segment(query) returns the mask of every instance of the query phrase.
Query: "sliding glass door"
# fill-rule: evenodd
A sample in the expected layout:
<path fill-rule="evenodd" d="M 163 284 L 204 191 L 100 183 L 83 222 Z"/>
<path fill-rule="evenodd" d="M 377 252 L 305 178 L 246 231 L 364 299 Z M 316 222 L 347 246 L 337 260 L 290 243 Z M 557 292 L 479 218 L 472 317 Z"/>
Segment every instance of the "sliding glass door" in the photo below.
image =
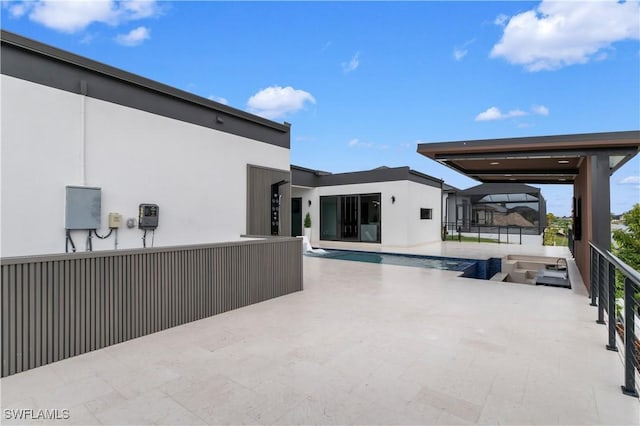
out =
<path fill-rule="evenodd" d="M 320 239 L 325 240 L 330 240 L 366 242 L 381 242 L 381 194 L 360 194 L 356 195 L 324 196 L 320 198 Z"/>
<path fill-rule="evenodd" d="M 339 240 L 338 227 L 338 197 L 331 196 L 333 197 L 320 197 L 320 240 Z"/>
<path fill-rule="evenodd" d="M 359 196 L 340 196 L 340 209 L 341 239 L 349 241 L 358 241 L 359 239 L 358 224 Z"/>
<path fill-rule="evenodd" d="M 380 204 L 381 199 L 380 194 L 374 194 L 372 195 L 364 195 L 360 196 L 360 241 L 373 242 L 380 242 L 381 216 L 381 211 Z"/>

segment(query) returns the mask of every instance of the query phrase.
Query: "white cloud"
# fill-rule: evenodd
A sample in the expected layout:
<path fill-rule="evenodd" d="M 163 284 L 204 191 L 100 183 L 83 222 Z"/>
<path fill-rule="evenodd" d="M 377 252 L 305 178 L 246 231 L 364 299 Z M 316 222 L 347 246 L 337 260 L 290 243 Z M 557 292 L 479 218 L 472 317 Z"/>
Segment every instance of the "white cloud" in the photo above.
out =
<path fill-rule="evenodd" d="M 640 184 L 640 176 L 628 176 L 619 181 L 620 184 Z"/>
<path fill-rule="evenodd" d="M 493 106 L 484 111 L 480 113 L 475 117 L 475 121 L 487 121 L 500 120 L 515 117 L 524 116 L 528 114 L 526 112 L 519 109 L 512 110 L 506 113 L 502 113 L 499 108 Z"/>
<path fill-rule="evenodd" d="M 555 2 L 544 0 L 536 9 L 524 12 L 509 18 L 501 39 L 493 48 L 490 57 L 503 57 L 510 63 L 524 66 L 528 71 L 553 70 L 569 65 L 586 63 L 593 59 L 602 59 L 602 51 L 616 42 L 629 39 L 635 40 L 640 39 L 640 4 L 635 1 L 618 2 L 613 0 L 605 1 L 565 1 Z"/>
<path fill-rule="evenodd" d="M 158 8 L 155 0 L 136 0 L 132 1 L 127 1 L 120 3 L 128 15 L 128 19 L 142 19 L 154 16 L 158 13 Z"/>
<path fill-rule="evenodd" d="M 55 30 L 68 33 L 73 33 L 83 30 L 94 22 L 115 26 L 128 21 L 146 18 L 159 14 L 159 9 L 156 1 L 150 0 L 129 0 L 125 1 L 105 0 L 39 0 L 32 1 L 15 2 L 10 8 L 10 13 L 15 17 L 20 17 L 26 14 L 33 21 Z"/>
<path fill-rule="evenodd" d="M 144 41 L 150 38 L 150 30 L 144 26 L 140 26 L 126 34 L 120 34 L 116 37 L 116 41 L 120 44 L 126 46 L 135 46 L 139 45 Z"/>
<path fill-rule="evenodd" d="M 532 108 L 532 112 L 535 114 L 544 116 L 548 116 L 549 114 L 549 110 L 546 106 L 542 105 L 534 105 Z"/>
<path fill-rule="evenodd" d="M 510 18 L 506 15 L 504 14 L 500 14 L 495 18 L 494 23 L 496 25 L 501 26 L 505 26 L 505 24 L 509 19 Z"/>
<path fill-rule="evenodd" d="M 468 51 L 467 47 L 475 42 L 475 38 L 467 41 L 460 47 L 455 47 L 453 51 L 453 56 L 456 61 L 460 61 L 461 59 L 467 55 Z"/>
<path fill-rule="evenodd" d="M 468 50 L 466 49 L 454 49 L 453 54 L 455 60 L 460 61 L 468 52 Z"/>
<path fill-rule="evenodd" d="M 385 150 L 389 149 L 389 145 L 385 144 L 381 144 L 370 142 L 362 141 L 357 138 L 353 138 L 346 143 L 349 148 L 363 148 L 370 149 Z"/>
<path fill-rule="evenodd" d="M 501 120 L 509 118 L 526 116 L 530 114 L 525 111 L 518 109 L 511 110 L 505 113 L 504 113 L 497 107 L 493 106 L 475 116 L 475 121 L 486 121 Z M 549 109 L 543 105 L 533 105 L 530 112 L 536 115 L 547 116 L 549 115 Z M 522 124 L 518 126 L 521 127 L 530 126 L 530 124 Z"/>
<path fill-rule="evenodd" d="M 496 107 L 491 107 L 486 110 L 485 111 L 480 113 L 475 117 L 475 121 L 483 121 L 498 120 L 503 118 L 502 114 L 498 108 Z"/>
<path fill-rule="evenodd" d="M 316 100 L 310 93 L 288 86 L 289 87 L 272 86 L 261 90 L 249 98 L 247 105 L 251 112 L 269 119 L 281 118 L 294 113 L 304 108 L 307 103 L 315 104 Z"/>
<path fill-rule="evenodd" d="M 359 52 L 356 52 L 349 62 L 344 62 L 341 64 L 344 72 L 347 73 L 351 72 L 355 70 L 359 67 Z"/>
<path fill-rule="evenodd" d="M 415 144 L 409 143 L 401 143 L 400 146 L 401 149 L 411 149 Z M 418 143 L 420 143 L 421 142 L 416 142 L 416 144 Z"/>
<path fill-rule="evenodd" d="M 228 101 L 226 98 L 222 97 L 218 97 L 214 95 L 209 95 L 211 96 L 206 97 L 210 100 L 226 105 L 228 105 Z"/>
<path fill-rule="evenodd" d="M 17 18 L 21 17 L 28 12 L 30 8 L 30 4 L 28 3 L 13 3 L 9 7 L 8 6 L 10 15 L 14 18 Z"/>

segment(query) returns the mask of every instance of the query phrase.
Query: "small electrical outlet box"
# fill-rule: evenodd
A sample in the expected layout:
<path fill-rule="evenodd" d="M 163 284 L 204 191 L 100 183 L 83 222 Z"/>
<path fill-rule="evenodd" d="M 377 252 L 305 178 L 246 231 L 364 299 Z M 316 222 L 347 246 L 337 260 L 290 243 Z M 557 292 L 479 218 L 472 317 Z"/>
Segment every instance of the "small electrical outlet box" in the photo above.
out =
<path fill-rule="evenodd" d="M 152 230 L 158 228 L 158 221 L 159 209 L 158 205 L 154 204 L 140 204 L 139 206 L 138 229 L 148 229 Z"/>
<path fill-rule="evenodd" d="M 108 215 L 108 220 L 109 228 L 113 228 L 117 229 L 121 227 L 122 225 L 122 216 L 120 213 L 110 212 Z"/>

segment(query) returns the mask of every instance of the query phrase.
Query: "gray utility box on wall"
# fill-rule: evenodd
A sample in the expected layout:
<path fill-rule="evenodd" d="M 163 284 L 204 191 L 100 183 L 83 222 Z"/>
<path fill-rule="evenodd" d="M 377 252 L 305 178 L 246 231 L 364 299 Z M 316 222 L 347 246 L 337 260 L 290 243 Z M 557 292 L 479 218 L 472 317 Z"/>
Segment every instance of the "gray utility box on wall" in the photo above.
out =
<path fill-rule="evenodd" d="M 65 228 L 71 230 L 82 230 L 99 229 L 101 225 L 101 188 L 72 186 L 66 186 L 66 200 L 65 223 Z"/>

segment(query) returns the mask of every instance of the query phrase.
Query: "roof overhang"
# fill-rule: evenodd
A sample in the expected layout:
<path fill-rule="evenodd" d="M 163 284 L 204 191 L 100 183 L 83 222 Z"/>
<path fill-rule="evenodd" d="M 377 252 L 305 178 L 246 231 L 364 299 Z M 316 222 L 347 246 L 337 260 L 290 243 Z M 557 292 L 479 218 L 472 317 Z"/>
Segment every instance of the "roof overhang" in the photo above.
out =
<path fill-rule="evenodd" d="M 585 158 L 592 155 L 605 154 L 609 157 L 610 174 L 612 173 L 638 153 L 640 146 L 640 131 L 614 132 L 497 139 L 428 143 L 418 144 L 417 152 L 482 182 L 514 182 L 546 184 L 569 184 L 573 183 Z"/>

